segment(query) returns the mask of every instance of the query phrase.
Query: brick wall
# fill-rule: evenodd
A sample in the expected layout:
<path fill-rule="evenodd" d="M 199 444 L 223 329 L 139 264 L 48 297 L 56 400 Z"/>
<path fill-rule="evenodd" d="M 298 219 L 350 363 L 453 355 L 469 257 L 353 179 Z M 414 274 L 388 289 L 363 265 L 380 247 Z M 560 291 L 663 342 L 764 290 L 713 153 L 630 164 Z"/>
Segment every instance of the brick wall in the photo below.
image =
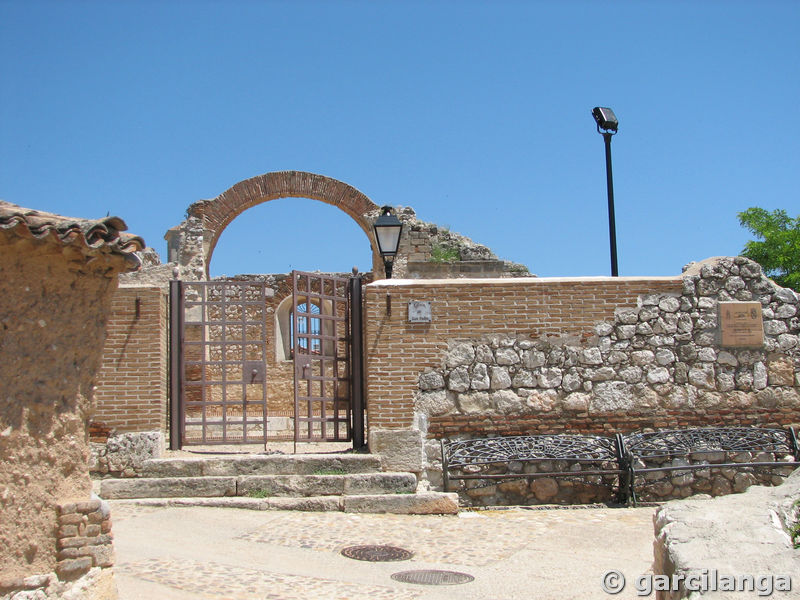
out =
<path fill-rule="evenodd" d="M 365 345 L 367 356 L 367 391 L 370 427 L 374 429 L 411 427 L 413 418 L 415 394 L 418 388 L 418 376 L 426 369 L 439 367 L 450 340 L 477 338 L 488 335 L 521 336 L 534 341 L 569 335 L 584 340 L 594 335 L 593 327 L 598 321 L 612 320 L 617 307 L 636 307 L 639 295 L 682 292 L 681 277 L 655 277 L 648 278 L 529 278 L 498 280 L 431 280 L 425 281 L 393 280 L 378 281 L 367 286 L 365 298 Z M 408 323 L 407 307 L 409 300 L 431 301 L 433 318 L 431 323 Z M 391 315 L 387 315 L 387 295 L 391 303 Z M 443 430 L 449 424 L 441 422 L 440 426 Z"/>
<path fill-rule="evenodd" d="M 166 429 L 167 403 L 168 362 L 167 299 L 164 291 L 156 287 L 128 287 L 118 289 L 113 296 L 108 328 L 108 336 L 104 348 L 102 365 L 97 377 L 97 409 L 92 419 L 95 430 L 100 429 L 121 431 L 149 431 Z"/>

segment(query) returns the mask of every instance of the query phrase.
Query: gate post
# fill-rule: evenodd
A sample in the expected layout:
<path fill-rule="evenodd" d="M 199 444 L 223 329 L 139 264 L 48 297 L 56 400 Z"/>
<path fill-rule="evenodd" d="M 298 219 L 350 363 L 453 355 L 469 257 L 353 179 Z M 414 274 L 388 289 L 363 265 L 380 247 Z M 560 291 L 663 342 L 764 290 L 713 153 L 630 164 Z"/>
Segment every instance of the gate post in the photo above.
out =
<path fill-rule="evenodd" d="M 353 426 L 353 449 L 360 449 L 366 445 L 365 436 L 364 409 L 365 411 L 364 394 L 363 367 L 363 325 L 362 302 L 362 280 L 361 275 L 355 274 L 349 279 L 350 317 L 351 329 L 350 333 L 351 369 L 351 399 Z"/>
<path fill-rule="evenodd" d="M 169 325 L 170 363 L 169 379 L 170 383 L 170 442 L 169 446 L 171 450 L 178 450 L 182 447 L 183 401 L 182 368 L 184 305 L 183 307 L 184 289 L 182 281 L 175 279 L 170 281 L 170 321 Z"/>

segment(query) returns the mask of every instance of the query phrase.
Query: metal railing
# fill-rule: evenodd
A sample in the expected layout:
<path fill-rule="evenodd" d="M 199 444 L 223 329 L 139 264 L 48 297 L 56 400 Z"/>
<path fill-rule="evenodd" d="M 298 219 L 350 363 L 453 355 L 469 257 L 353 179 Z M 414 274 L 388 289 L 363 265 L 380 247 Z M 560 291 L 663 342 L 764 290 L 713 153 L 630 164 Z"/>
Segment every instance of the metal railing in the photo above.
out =
<path fill-rule="evenodd" d="M 547 477 L 578 478 L 591 475 L 616 476 L 615 493 L 619 502 L 637 504 L 637 477 L 650 472 L 688 472 L 693 470 L 726 468 L 737 469 L 800 466 L 800 452 L 794 430 L 747 427 L 712 427 L 617 434 L 612 437 L 602 436 L 563 434 L 495 437 L 451 441 L 446 439 L 441 440 L 444 490 L 449 492 L 451 480 L 485 480 L 488 486 L 502 479 Z M 793 460 L 723 461 L 711 463 L 708 459 L 711 452 L 723 452 L 727 458 L 732 453 L 765 453 L 793 458 Z M 527 463 L 558 465 L 572 464 L 571 470 L 546 468 L 533 472 L 523 466 Z M 687 459 L 687 464 L 646 466 L 656 460 L 664 461 L 676 458 Z M 521 463 L 513 471 L 495 472 L 499 466 Z M 693 457 L 701 462 L 694 464 L 688 463 Z"/>

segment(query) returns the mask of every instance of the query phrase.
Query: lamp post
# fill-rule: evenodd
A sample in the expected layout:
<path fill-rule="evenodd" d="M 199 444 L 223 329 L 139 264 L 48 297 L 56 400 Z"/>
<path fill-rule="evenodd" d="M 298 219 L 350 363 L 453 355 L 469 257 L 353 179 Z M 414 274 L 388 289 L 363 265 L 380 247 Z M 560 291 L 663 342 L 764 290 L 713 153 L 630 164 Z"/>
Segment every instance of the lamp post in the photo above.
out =
<path fill-rule="evenodd" d="M 374 224 L 374 229 L 380 255 L 383 259 L 387 279 L 391 278 L 393 263 L 397 253 L 403 226 L 400 220 L 394 215 L 390 206 L 383 206 L 381 209 L 381 214 Z"/>
<path fill-rule="evenodd" d="M 614 278 L 618 275 L 615 218 L 613 186 L 612 164 L 611 157 L 611 137 L 618 132 L 618 120 L 611 108 L 599 107 L 592 108 L 592 114 L 597 124 L 597 131 L 603 136 L 605 144 L 609 223 L 610 250 L 611 258 L 611 274 Z"/>

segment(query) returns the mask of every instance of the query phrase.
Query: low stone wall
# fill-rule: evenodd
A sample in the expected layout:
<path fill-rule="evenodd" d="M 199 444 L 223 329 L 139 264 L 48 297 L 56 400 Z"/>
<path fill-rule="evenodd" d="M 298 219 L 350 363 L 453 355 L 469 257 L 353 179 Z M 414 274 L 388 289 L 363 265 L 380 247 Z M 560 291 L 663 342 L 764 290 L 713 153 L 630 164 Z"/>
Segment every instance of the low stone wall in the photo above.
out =
<path fill-rule="evenodd" d="M 751 486 L 755 484 L 769 486 L 782 484 L 785 477 L 792 473 L 794 466 L 778 467 L 745 467 L 746 463 L 771 462 L 791 462 L 795 458 L 789 454 L 782 454 L 770 452 L 735 452 L 714 451 L 710 452 L 695 452 L 686 457 L 665 457 L 658 459 L 650 458 L 646 462 L 638 461 L 634 468 L 678 467 L 692 465 L 709 465 L 708 468 L 668 471 L 652 471 L 635 476 L 634 487 L 639 501 L 660 501 L 683 498 L 699 494 L 707 494 L 715 496 L 744 492 Z M 741 467 L 713 467 L 714 464 L 733 463 L 741 464 Z"/>
<path fill-rule="evenodd" d="M 63 504 L 59 506 L 57 548 L 58 548 L 56 572 L 60 579 L 67 581 L 73 580 L 88 573 L 94 567 L 106 568 L 113 566 L 114 554 L 112 543 L 110 509 L 107 503 L 98 498 L 85 502 Z"/>
<path fill-rule="evenodd" d="M 118 597 L 112 568 L 115 558 L 114 554 L 111 516 L 108 503 L 94 496 L 90 501 L 65 503 L 56 506 L 57 515 L 55 536 L 57 550 L 55 572 L 6 579 L 0 576 L 0 600 L 107 600 Z"/>
<path fill-rule="evenodd" d="M 480 479 L 458 480 L 451 481 L 450 490 L 458 492 L 461 506 L 505 506 L 547 504 L 584 504 L 613 502 L 619 485 L 619 478 L 616 474 L 604 475 L 580 475 L 583 470 L 597 470 L 597 465 L 584 464 L 570 460 L 557 461 L 525 462 L 513 461 L 509 463 L 476 467 L 465 467 L 463 471 L 459 470 L 455 474 L 514 474 L 560 472 L 575 472 L 575 477 L 518 477 L 501 480 Z M 604 469 L 616 469 L 615 464 L 605 464 Z"/>
<path fill-rule="evenodd" d="M 797 520 L 797 511 L 794 503 L 800 496 L 800 470 L 792 474 L 783 485 L 772 488 L 754 486 L 743 494 L 710 499 L 702 497 L 670 502 L 655 513 L 654 574 L 667 576 L 678 585 L 671 591 L 659 591 L 656 597 L 662 600 L 699 597 L 701 593 L 687 588 L 708 585 L 701 597 L 715 599 L 753 597 L 753 591 L 760 597 L 773 596 L 783 598 L 798 598 L 797 564 L 799 551 L 794 549 L 788 530 Z M 780 575 L 794 578 L 792 592 L 782 593 Z M 751 590 L 749 595 L 733 589 Z"/>
<path fill-rule="evenodd" d="M 0 600 L 108 600 L 118 597 L 112 569 L 115 560 L 111 529 L 112 525 L 108 503 L 96 497 L 86 502 L 71 502 L 58 505 L 55 536 L 57 550 L 55 572 L 6 579 L 0 576 Z"/>
<path fill-rule="evenodd" d="M 159 458 L 165 453 L 165 437 L 163 432 L 159 431 L 117 434 L 109 436 L 105 443 L 97 442 L 90 442 L 90 454 L 89 465 L 90 473 L 95 477 L 134 477 L 138 476 L 143 462 L 150 459 Z"/>
<path fill-rule="evenodd" d="M 472 465 L 450 470 L 449 491 L 458 492 L 461 506 L 503 506 L 514 505 L 606 503 L 618 501 L 620 488 L 619 474 L 581 474 L 585 471 L 612 471 L 620 468 L 617 462 L 588 463 L 575 460 L 534 460 L 481 465 Z M 753 485 L 780 485 L 795 469 L 794 465 L 765 467 L 761 466 L 748 467 L 747 463 L 770 462 L 793 462 L 793 455 L 770 452 L 744 452 L 702 451 L 679 457 L 672 456 L 636 460 L 634 467 L 638 469 L 706 465 L 707 468 L 648 472 L 634 476 L 634 487 L 637 501 L 660 502 L 702 494 L 716 496 L 743 492 Z M 478 475 L 506 476 L 502 479 L 472 478 Z M 713 467 L 724 463 L 742 465 L 734 467 Z M 553 472 L 575 474 L 571 475 L 546 476 Z M 466 474 L 470 479 L 457 479 Z"/>

